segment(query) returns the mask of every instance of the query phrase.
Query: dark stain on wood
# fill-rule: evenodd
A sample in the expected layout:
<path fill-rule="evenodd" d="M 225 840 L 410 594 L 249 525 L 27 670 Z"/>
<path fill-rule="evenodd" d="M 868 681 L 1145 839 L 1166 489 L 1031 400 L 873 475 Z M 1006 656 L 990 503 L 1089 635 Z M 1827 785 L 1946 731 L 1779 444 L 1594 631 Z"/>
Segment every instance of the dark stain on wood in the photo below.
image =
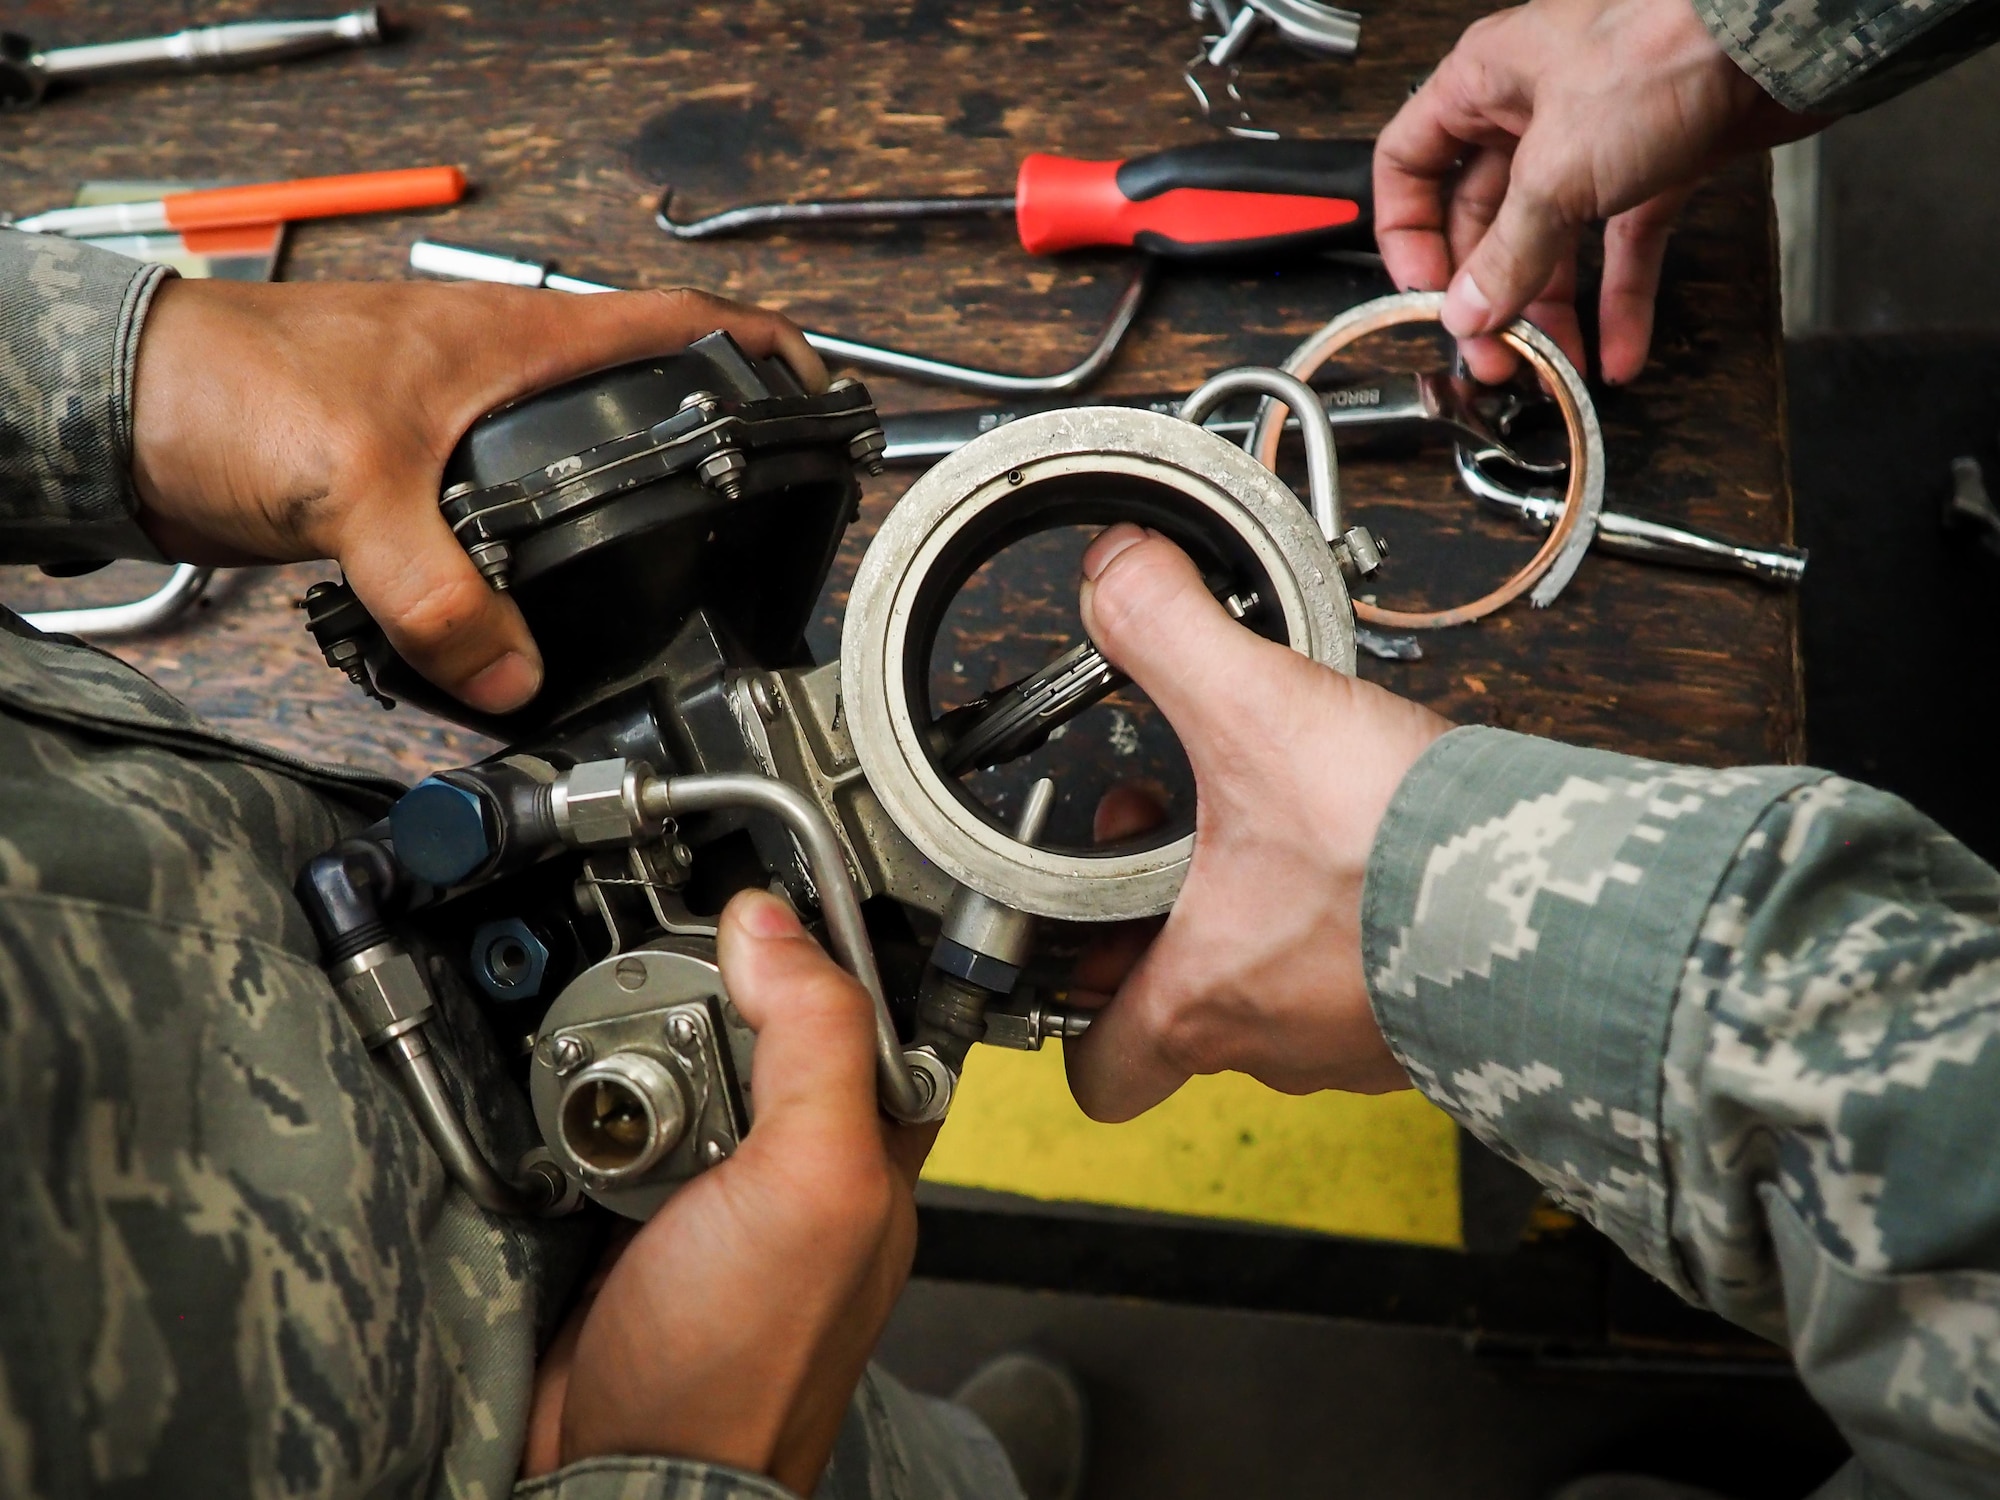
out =
<path fill-rule="evenodd" d="M 290 235 L 286 279 L 401 278 L 409 242 L 423 235 L 557 261 L 571 273 L 639 287 L 690 284 L 782 307 L 808 325 L 992 366 L 1035 372 L 1067 367 L 1089 345 L 1128 270 L 1121 254 L 1029 259 L 1003 222 L 677 244 L 651 226 L 652 195 L 667 177 L 700 190 L 690 212 L 756 199 L 854 194 L 1006 192 L 1029 150 L 1108 159 L 1210 137 L 1179 79 L 1194 36 L 1183 7 L 984 2 L 848 8 L 794 3 L 636 4 L 597 14 L 554 0 L 399 6 L 409 29 L 393 46 L 275 69 L 78 89 L 0 125 L 10 210 L 63 204 L 85 177 L 269 179 L 457 160 L 478 191 L 449 211 L 299 224 Z M 1793 759 L 1801 750 L 1794 600 L 1746 581 L 1593 557 L 1550 610 L 1518 604 L 1479 624 L 1429 637 L 1421 663 L 1363 662 L 1363 674 L 1452 716 L 1650 756 L 1714 764 Z M 1629 390 L 1599 390 L 1613 505 L 1753 541 L 1783 541 L 1790 533 L 1771 219 L 1765 167 L 1746 161 L 1696 196 L 1672 244 L 1652 366 Z M 240 573 L 182 630 L 116 648 L 230 728 L 323 758 L 358 759 L 412 776 L 479 754 L 477 739 L 404 710 L 384 715 L 321 664 L 288 604 L 325 564 Z M 1365 272 L 1319 266 L 1169 275 L 1104 382 L 1105 391 L 1183 390 L 1230 364 L 1274 361 L 1342 308 L 1387 288 Z M 1485 0 L 1404 0 L 1365 7 L 1364 51 L 1353 62 L 1307 61 L 1274 47 L 1254 53 L 1245 79 L 1261 117 L 1290 131 L 1362 137 L 1376 133 Z M 1452 485 L 1442 452 L 1345 463 L 1353 507 L 1397 543 L 1390 572 L 1368 587 L 1386 600 L 1468 598 L 1518 563 L 1533 539 L 1477 511 Z M 976 692 L 1077 638 L 1074 556 L 1051 544 L 977 580 L 951 644 L 955 683 Z M 1101 708 L 1036 758 L 1065 788 L 1060 836 L 1078 839 L 1097 788 L 1116 775 L 1155 782 L 1184 810 L 1191 793 L 1159 717 L 1136 696 Z M 176 0 L 39 0 L 10 23 L 51 42 L 113 38 L 186 24 Z M 813 631 L 822 654 L 838 649 L 838 611 L 862 548 L 908 477 L 871 481 Z M 50 581 L 8 569 L 0 595 L 18 607 L 42 606 L 118 580 Z M 885 412 L 974 403 L 974 399 L 885 378 L 868 382 Z M 1003 811 L 1027 773 L 1023 767 L 980 788 Z M 238 18 L 263 8 L 232 0 L 203 13 Z"/>

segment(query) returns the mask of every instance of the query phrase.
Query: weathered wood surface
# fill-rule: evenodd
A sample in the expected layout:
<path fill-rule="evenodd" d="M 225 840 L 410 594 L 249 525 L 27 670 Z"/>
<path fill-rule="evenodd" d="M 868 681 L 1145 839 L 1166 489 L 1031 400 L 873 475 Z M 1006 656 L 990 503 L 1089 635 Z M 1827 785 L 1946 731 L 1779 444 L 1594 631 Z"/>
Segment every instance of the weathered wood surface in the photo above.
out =
<path fill-rule="evenodd" d="M 1110 157 L 1208 137 L 1178 79 L 1192 33 L 1178 0 L 1142 6 L 1051 4 L 778 5 L 500 3 L 396 7 L 399 36 L 388 48 L 237 75 L 105 86 L 55 97 L 36 114 L 0 119 L 7 207 L 20 212 L 64 202 L 86 177 L 276 178 L 456 160 L 478 191 L 450 212 L 297 225 L 282 273 L 286 279 L 401 278 L 408 244 L 422 234 L 556 261 L 578 274 L 633 285 L 695 284 L 784 307 L 808 325 L 986 364 L 1033 371 L 1065 367 L 1088 342 L 1126 271 L 1113 254 L 1033 261 L 995 224 L 676 244 L 650 224 L 657 189 L 670 180 L 690 213 L 757 198 L 880 191 L 957 192 L 1003 188 L 1027 150 Z M 1648 755 L 1714 763 L 1792 758 L 1801 744 L 1793 600 L 1746 582 L 1596 557 L 1551 610 L 1516 605 L 1478 625 L 1428 638 L 1421 663 L 1364 662 L 1364 673 L 1451 715 Z M 1612 503 L 1752 541 L 1789 535 L 1771 225 L 1763 170 L 1746 164 L 1698 196 L 1670 254 L 1654 363 L 1632 389 L 1599 393 L 1610 458 Z M 416 775 L 475 753 L 476 739 L 405 712 L 384 716 L 321 664 L 287 604 L 325 565 L 250 571 L 221 586 L 185 629 L 117 648 L 230 727 L 321 757 L 357 759 Z M 1346 269 L 1176 276 L 1159 293 L 1104 384 L 1107 391 L 1186 390 L 1215 368 L 1281 358 L 1300 337 L 1381 284 Z M 1483 0 L 1400 0 L 1367 6 L 1362 56 L 1350 63 L 1306 62 L 1277 50 L 1260 55 L 1248 82 L 1263 116 L 1306 134 L 1371 136 Z M 1345 467 L 1351 505 L 1397 544 L 1383 602 L 1471 597 L 1502 576 L 1531 544 L 1454 491 L 1443 452 Z M 1036 664 L 1075 635 L 1073 549 L 1051 544 L 993 571 L 965 601 L 964 629 L 939 657 L 943 690 L 973 692 Z M 10 23 L 48 42 L 109 38 L 286 6 L 47 1 L 18 8 Z M 1143 702 L 1105 710 L 1046 754 L 1064 772 L 1138 771 L 1185 795 L 1185 782 Z M 814 639 L 831 651 L 845 582 L 878 518 L 908 481 L 873 481 Z M 0 596 L 24 608 L 116 590 L 110 577 L 58 583 L 9 569 Z M 969 398 L 884 379 L 869 382 L 885 412 L 963 403 Z"/>

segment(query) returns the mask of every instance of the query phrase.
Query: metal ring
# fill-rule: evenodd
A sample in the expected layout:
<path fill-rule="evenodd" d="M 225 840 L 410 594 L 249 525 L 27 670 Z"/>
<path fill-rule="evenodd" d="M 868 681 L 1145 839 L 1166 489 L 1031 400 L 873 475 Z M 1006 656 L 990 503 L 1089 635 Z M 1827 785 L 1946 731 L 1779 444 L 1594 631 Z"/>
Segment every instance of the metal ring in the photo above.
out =
<path fill-rule="evenodd" d="M 869 785 L 896 826 L 952 879 L 1016 910 L 1069 920 L 1114 921 L 1156 914 L 1172 906 L 1192 855 L 1192 834 L 1152 849 L 1094 856 L 1023 844 L 972 807 L 932 759 L 906 667 L 911 651 L 931 644 L 913 639 L 944 575 L 963 563 L 969 539 L 1004 523 L 1016 537 L 1031 531 L 1036 495 L 1124 488 L 1219 526 L 1267 576 L 1273 596 L 1267 600 L 1291 647 L 1345 673 L 1355 670 L 1352 611 L 1337 567 L 1307 508 L 1275 475 L 1226 440 L 1172 417 L 1135 408 L 1066 409 L 1018 419 L 967 444 L 921 477 L 890 513 L 863 559 L 849 599 L 842 638 L 842 700 L 853 743 Z"/>
<path fill-rule="evenodd" d="M 1400 611 L 1356 601 L 1353 612 L 1364 623 L 1403 629 L 1430 629 L 1458 625 L 1483 617 L 1532 589 L 1530 600 L 1537 608 L 1550 604 L 1568 582 L 1591 544 L 1603 503 L 1605 459 L 1602 432 L 1583 379 L 1549 336 L 1522 319 L 1497 335 L 1541 375 L 1562 413 L 1570 443 L 1569 481 L 1563 513 L 1534 557 L 1499 587 L 1463 605 L 1435 611 Z M 1444 301 L 1443 293 L 1411 292 L 1373 300 L 1347 311 L 1301 343 L 1281 366 L 1288 373 L 1308 382 L 1335 353 L 1366 336 L 1397 325 L 1439 321 Z M 1263 463 L 1275 466 L 1284 413 L 1267 400 L 1244 447 Z"/>

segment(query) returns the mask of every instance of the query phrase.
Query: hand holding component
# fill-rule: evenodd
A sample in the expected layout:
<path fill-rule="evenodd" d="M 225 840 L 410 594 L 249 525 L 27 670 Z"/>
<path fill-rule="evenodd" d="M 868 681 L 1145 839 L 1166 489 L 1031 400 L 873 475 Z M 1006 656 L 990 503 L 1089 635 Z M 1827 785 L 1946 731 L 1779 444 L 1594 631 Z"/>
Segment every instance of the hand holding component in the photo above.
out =
<path fill-rule="evenodd" d="M 540 658 L 512 600 L 490 588 L 450 531 L 437 505 L 443 462 L 458 437 L 478 416 L 521 395 L 610 364 L 676 348 L 721 326 L 756 355 L 780 352 L 795 369 L 821 379 L 817 360 L 783 317 L 690 292 L 636 294 L 579 302 L 511 289 L 375 285 L 253 285 L 208 281 L 166 281 L 156 291 L 140 340 L 134 398 L 133 473 L 142 525 L 163 553 L 178 561 L 213 565 L 333 557 L 406 658 L 433 680 L 488 713 L 526 703 L 540 685 Z"/>
<path fill-rule="evenodd" d="M 1290 1092 L 1337 1088 L 1374 1092 L 1408 1086 L 1372 1017 L 1360 957 L 1360 892 L 1374 833 L 1404 772 L 1447 726 L 1433 714 L 1371 685 L 1326 669 L 1237 625 L 1211 597 L 1183 553 L 1134 526 L 1107 530 L 1085 555 L 1084 622 L 1106 655 L 1145 689 L 1174 727 L 1194 769 L 1200 805 L 1193 863 L 1165 926 L 1086 1034 L 1064 1046 L 1072 1087 L 1085 1112 L 1103 1121 L 1129 1118 L 1168 1097 L 1193 1073 L 1240 1070 Z"/>
<path fill-rule="evenodd" d="M 325 19 L 241 22 L 186 29 L 173 34 L 108 43 L 37 50 L 26 37 L 0 32 L 0 109 L 28 108 L 40 102 L 50 83 L 82 82 L 162 71 L 201 71 L 252 66 L 339 48 L 377 45 L 382 39 L 380 9 L 372 7 Z"/>
<path fill-rule="evenodd" d="M 1021 245 L 1033 255 L 1087 247 L 1126 247 L 1172 258 L 1194 260 L 1293 253 L 1348 244 L 1369 248 L 1371 147 L 1368 142 L 1235 140 L 1176 147 L 1124 161 L 1084 161 L 1038 153 L 1023 159 L 1013 195 L 892 199 L 858 199 L 748 205 L 687 222 L 670 218 L 671 187 L 662 196 L 656 222 L 677 239 L 703 239 L 768 225 L 898 221 L 970 215 L 1014 214 Z"/>
<path fill-rule="evenodd" d="M 1490 336 L 1521 316 L 1548 331 L 1581 369 L 1585 353 L 1575 309 L 1577 237 L 1591 220 L 1608 219 L 1599 314 L 1602 373 L 1613 384 L 1635 379 L 1645 362 L 1667 236 L 1694 185 L 1731 156 L 1805 136 L 1827 121 L 1786 112 L 1737 67 L 1685 0 L 1534 0 L 1475 23 L 1379 137 L 1375 169 L 1378 241 L 1392 277 L 1401 289 L 1450 290 L 1443 322 L 1461 341 L 1472 372 L 1489 383 L 1505 376 L 1514 361 Z"/>
<path fill-rule="evenodd" d="M 1727 541 L 1695 531 L 1613 511 L 1601 511 L 1591 545 L 1601 551 L 1645 561 L 1707 570 L 1742 573 L 1765 582 L 1794 585 L 1802 578 L 1808 557 L 1804 550 L 1788 546 L 1761 547 Z M 1459 445 L 1454 458 L 1461 481 L 1473 495 L 1490 508 L 1546 530 L 1560 519 L 1565 501 L 1551 494 L 1513 490 L 1496 480 L 1483 465 L 1499 455 Z"/>
<path fill-rule="evenodd" d="M 797 1494 L 810 1494 L 826 1464 L 853 1393 L 912 1263 L 916 1232 L 913 1188 L 935 1129 L 890 1125 L 877 1112 L 870 1001 L 775 897 L 752 891 L 731 902 L 720 924 L 720 964 L 731 998 L 757 1034 L 753 1076 L 754 1122 L 735 1154 L 683 1187 L 617 1255 L 595 1296 L 575 1313 L 537 1369 L 524 1478 L 596 1455 L 661 1455 L 703 1460 L 769 1476 Z"/>

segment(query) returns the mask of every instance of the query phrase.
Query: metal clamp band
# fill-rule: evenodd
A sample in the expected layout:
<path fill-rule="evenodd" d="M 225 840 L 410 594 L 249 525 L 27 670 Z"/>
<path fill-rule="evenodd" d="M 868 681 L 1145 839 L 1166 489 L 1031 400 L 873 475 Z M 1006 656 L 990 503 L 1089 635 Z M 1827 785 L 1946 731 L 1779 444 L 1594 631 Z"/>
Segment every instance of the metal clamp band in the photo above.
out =
<path fill-rule="evenodd" d="M 1560 409 L 1570 440 L 1571 457 L 1564 511 L 1541 548 L 1527 564 L 1498 587 L 1462 605 L 1433 611 L 1401 611 L 1356 601 L 1355 617 L 1368 624 L 1404 629 L 1433 629 L 1463 624 L 1490 614 L 1526 592 L 1536 608 L 1550 604 L 1567 584 L 1591 544 L 1604 497 L 1605 454 L 1601 429 L 1582 377 L 1549 337 L 1522 319 L 1498 335 L 1540 375 Z M 1439 321 L 1444 301 L 1443 293 L 1411 292 L 1369 301 L 1344 313 L 1297 346 L 1281 368 L 1308 382 L 1335 353 L 1367 336 L 1398 325 Z M 1244 447 L 1267 466 L 1275 466 L 1284 418 L 1283 409 L 1267 400 Z"/>

